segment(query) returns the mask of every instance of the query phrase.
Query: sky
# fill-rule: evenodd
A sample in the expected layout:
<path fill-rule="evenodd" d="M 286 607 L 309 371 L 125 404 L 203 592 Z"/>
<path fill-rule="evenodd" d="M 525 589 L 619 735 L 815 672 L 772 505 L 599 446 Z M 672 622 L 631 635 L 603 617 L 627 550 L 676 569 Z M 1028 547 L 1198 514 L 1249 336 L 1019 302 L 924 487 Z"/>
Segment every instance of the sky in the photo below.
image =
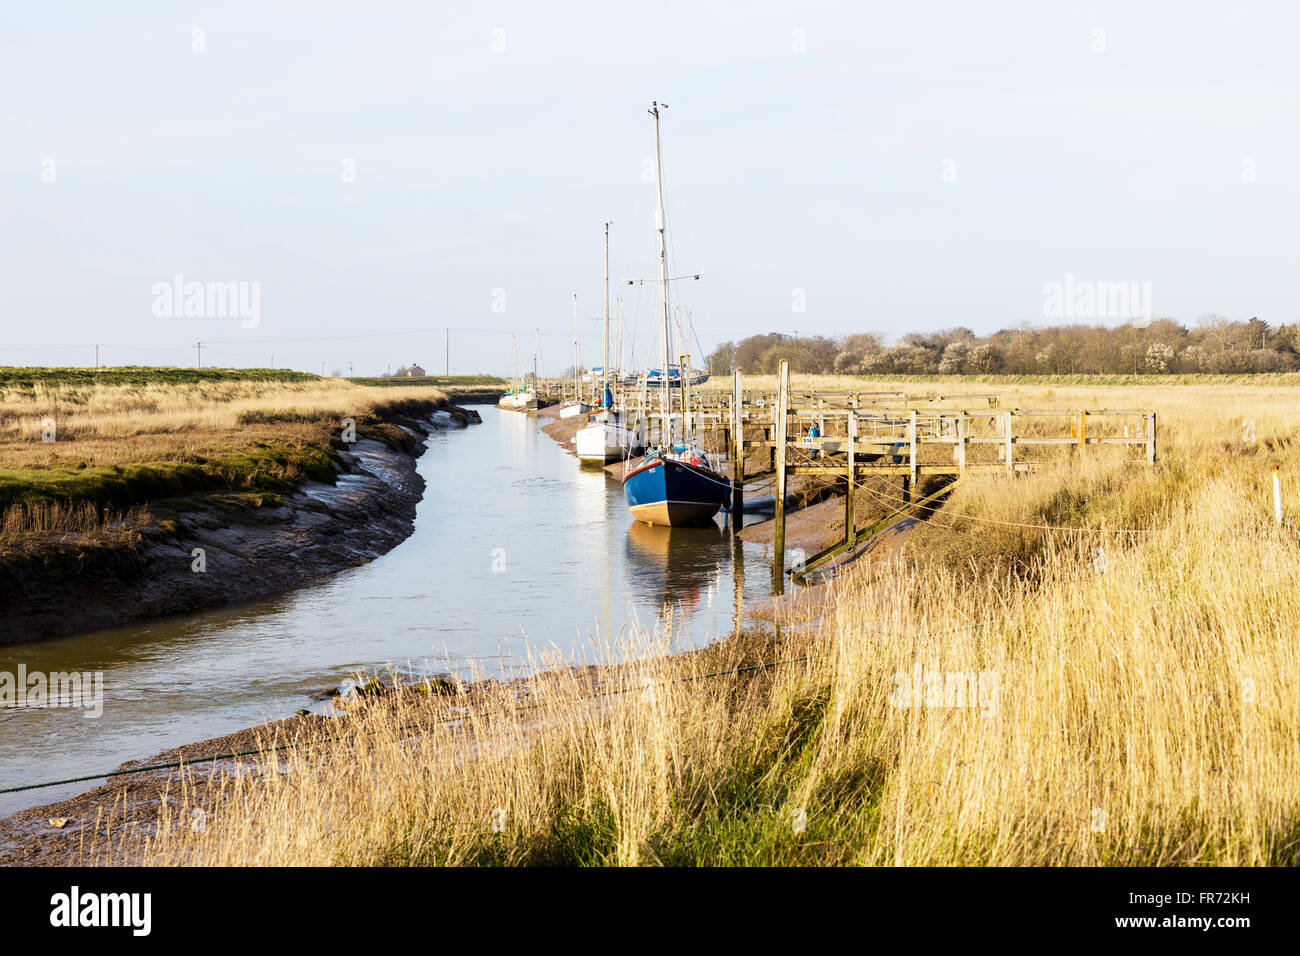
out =
<path fill-rule="evenodd" d="M 215 2 L 53 3 L 0 7 L 0 365 L 68 365 L 111 364 L 193 365 L 202 341 L 202 364 L 376 374 L 414 361 L 441 375 L 449 333 L 451 374 L 510 373 L 513 333 L 522 362 L 557 374 L 573 362 L 573 294 L 578 296 L 582 362 L 600 365 L 604 222 L 611 221 L 611 295 L 623 296 L 628 364 L 645 365 L 658 319 L 658 289 L 624 282 L 657 275 L 651 100 L 668 103 L 661 125 L 672 274 L 701 274 L 673 288 L 693 318 L 697 357 L 722 341 L 760 332 L 837 336 L 873 330 L 890 336 L 963 325 L 981 334 L 1024 322 L 1046 325 L 1044 288 L 1064 281 L 1149 283 L 1153 313 L 1191 323 L 1208 313 L 1280 323 L 1300 320 L 1300 57 L 1300 7 L 1280 3 L 737 3 Z M 207 301 L 209 290 L 239 282 L 245 310 Z M 177 278 L 201 292 L 191 313 L 167 301 Z"/>

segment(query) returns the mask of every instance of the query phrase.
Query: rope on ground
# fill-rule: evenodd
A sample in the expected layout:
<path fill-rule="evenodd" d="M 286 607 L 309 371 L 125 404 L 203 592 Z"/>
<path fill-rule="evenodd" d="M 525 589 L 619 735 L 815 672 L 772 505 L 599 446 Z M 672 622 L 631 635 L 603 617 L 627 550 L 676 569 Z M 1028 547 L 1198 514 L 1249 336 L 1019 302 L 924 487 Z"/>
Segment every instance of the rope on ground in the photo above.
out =
<path fill-rule="evenodd" d="M 124 768 L 106 772 L 0 789 L 0 794 L 6 794 L 103 779 L 169 769 L 177 769 L 185 766 L 247 756 L 253 756 L 301 747 L 317 741 L 305 740 L 264 748 L 191 758 L 145 766 Z M 812 660 L 809 656 L 799 658 L 749 665 L 745 665 L 729 670 L 677 678 L 667 683 L 679 683 L 720 676 L 735 675 L 752 671 L 768 669 L 786 664 Z M 627 693 L 641 688 L 629 688 L 592 694 L 593 698 Z M 435 722 L 435 726 L 448 726 L 463 722 L 467 717 L 459 717 Z M 515 710 L 539 709 L 542 705 L 533 705 Z"/>

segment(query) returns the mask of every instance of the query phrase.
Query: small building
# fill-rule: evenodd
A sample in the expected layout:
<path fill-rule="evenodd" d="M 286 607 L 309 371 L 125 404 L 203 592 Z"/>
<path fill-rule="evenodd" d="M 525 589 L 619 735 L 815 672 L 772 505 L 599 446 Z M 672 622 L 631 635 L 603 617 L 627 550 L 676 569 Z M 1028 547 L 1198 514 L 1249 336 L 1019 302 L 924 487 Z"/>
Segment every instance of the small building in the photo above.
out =
<path fill-rule="evenodd" d="M 426 370 L 417 364 L 413 364 L 409 366 L 406 372 L 407 377 L 425 377 L 427 374 Z"/>

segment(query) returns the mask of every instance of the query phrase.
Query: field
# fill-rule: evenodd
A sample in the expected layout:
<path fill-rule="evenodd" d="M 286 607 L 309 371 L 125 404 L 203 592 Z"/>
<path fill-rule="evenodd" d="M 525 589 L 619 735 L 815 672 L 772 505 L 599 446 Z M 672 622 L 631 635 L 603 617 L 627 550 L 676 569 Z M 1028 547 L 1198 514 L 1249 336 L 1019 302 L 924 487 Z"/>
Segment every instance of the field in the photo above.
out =
<path fill-rule="evenodd" d="M 396 427 L 375 421 L 376 411 L 402 409 L 407 402 L 427 406 L 447 398 L 440 389 L 368 387 L 302 373 L 266 370 L 126 369 L 101 370 L 69 369 L 44 370 L 0 369 L 0 531 L 10 543 L 15 535 L 94 530 L 116 522 L 132 509 L 154 501 L 206 491 L 269 494 L 292 492 L 305 478 L 333 482 L 335 470 L 331 454 L 339 446 L 344 417 L 353 419 L 362 433 L 377 437 Z"/>
<path fill-rule="evenodd" d="M 608 650 L 609 666 L 597 673 L 552 667 L 526 686 L 422 686 L 357 701 L 345 719 L 304 721 L 290 748 L 265 755 L 262 772 L 230 774 L 205 787 L 198 773 L 172 791 L 159 835 L 124 844 L 101 837 L 87 848 L 89 860 L 136 858 L 152 864 L 443 864 L 1294 865 L 1300 861 L 1300 698 L 1293 692 L 1300 675 L 1300 539 L 1295 518 L 1300 457 L 1300 407 L 1294 387 L 1252 383 L 980 383 L 1007 407 L 1152 407 L 1161 421 L 1158 465 L 1078 460 L 1017 479 L 986 473 L 963 478 L 944 507 L 914 533 L 900 560 L 829 583 L 831 600 L 774 633 L 755 627 L 695 654 L 619 662 L 662 645 L 665 634 L 644 633 Z M 1287 518 L 1274 523 L 1272 467 L 1283 474 Z"/>
<path fill-rule="evenodd" d="M 347 380 L 358 385 L 384 387 L 430 386 L 445 389 L 457 389 L 486 387 L 497 388 L 506 386 L 506 379 L 485 375 L 474 375 L 470 376 L 427 376 L 414 378 L 382 377 L 358 377 Z"/>

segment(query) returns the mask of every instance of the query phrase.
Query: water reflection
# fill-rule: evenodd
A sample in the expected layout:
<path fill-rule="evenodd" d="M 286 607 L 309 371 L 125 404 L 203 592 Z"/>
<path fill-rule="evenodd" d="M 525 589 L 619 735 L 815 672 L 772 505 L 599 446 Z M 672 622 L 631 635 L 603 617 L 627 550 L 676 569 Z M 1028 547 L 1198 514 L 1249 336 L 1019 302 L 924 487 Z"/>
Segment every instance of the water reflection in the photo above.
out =
<path fill-rule="evenodd" d="M 655 599 L 662 619 L 680 608 L 687 613 L 711 607 L 721 584 L 723 560 L 729 556 L 730 536 L 715 523 L 694 527 L 668 527 L 632 521 L 626 535 L 628 561 L 626 569 L 631 589 Z"/>
<path fill-rule="evenodd" d="M 232 731 L 316 705 L 309 696 L 364 670 L 386 667 L 510 676 L 528 670 L 532 654 L 546 647 L 580 660 L 596 659 L 601 648 L 647 626 L 664 628 L 677 648 L 701 645 L 733 631 L 740 603 L 770 594 L 764 546 L 742 544 L 720 526 L 668 529 L 632 524 L 618 479 L 585 469 L 539 428 L 537 417 L 483 407 L 483 425 L 434 433 L 418 467 L 427 484 L 412 536 L 384 557 L 287 594 L 240 606 L 0 650 L 0 671 L 104 671 L 104 716 L 90 721 L 74 710 L 0 710 L 0 788 L 96 772 L 181 744 Z M 0 797 L 0 814 L 67 795 L 68 791 L 39 791 Z"/>

